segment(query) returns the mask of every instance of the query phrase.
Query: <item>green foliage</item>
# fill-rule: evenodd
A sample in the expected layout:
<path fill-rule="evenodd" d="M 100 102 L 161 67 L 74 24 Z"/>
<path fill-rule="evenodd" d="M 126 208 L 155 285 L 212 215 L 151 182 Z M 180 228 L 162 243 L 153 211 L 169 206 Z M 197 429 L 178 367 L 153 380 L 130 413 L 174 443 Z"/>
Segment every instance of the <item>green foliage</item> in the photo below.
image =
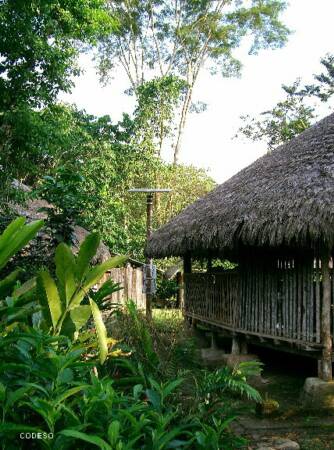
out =
<path fill-rule="evenodd" d="M 325 57 L 321 58 L 320 62 L 323 67 L 323 72 L 319 74 L 315 74 L 314 76 L 315 83 L 305 86 L 304 89 L 299 92 L 299 95 L 305 95 L 318 97 L 322 102 L 327 102 L 331 98 L 334 93 L 334 55 L 328 53 Z"/>
<path fill-rule="evenodd" d="M 1 34 L 0 45 L 1 65 L 0 69 L 2 74 L 0 85 L 0 111 L 3 112 L 14 107 L 25 105 L 34 107 L 43 105 L 54 101 L 59 91 L 68 91 L 72 85 L 71 76 L 79 74 L 75 62 L 79 43 L 93 44 L 100 35 L 110 31 L 115 23 L 106 12 L 103 0 L 76 0 L 69 2 L 62 0 L 35 0 L 28 2 L 21 0 L 6 0 L 1 2 L 0 13 Z"/>
<path fill-rule="evenodd" d="M 140 143 L 141 146 L 149 148 L 153 146 L 153 152 L 155 151 L 160 155 L 164 141 L 173 134 L 172 126 L 175 115 L 175 110 L 179 105 L 185 93 L 187 87 L 185 81 L 173 75 L 168 75 L 160 78 L 157 77 L 138 86 L 135 91 L 137 98 L 137 106 L 134 113 L 136 127 L 135 136 L 136 141 Z"/>
<path fill-rule="evenodd" d="M 214 372 L 206 373 L 202 381 L 202 385 L 200 389 L 205 398 L 205 402 L 209 404 L 216 396 L 220 397 L 225 391 L 234 392 L 240 395 L 243 395 L 256 402 L 261 402 L 261 397 L 257 390 L 250 386 L 247 382 L 248 377 L 261 374 L 262 368 L 262 364 L 256 361 L 241 362 L 233 368 L 225 367 L 224 368 L 215 370 Z"/>
<path fill-rule="evenodd" d="M 43 182 L 33 193 L 32 197 L 46 199 L 50 202 L 50 206 L 41 209 L 48 214 L 46 224 L 50 233 L 52 245 L 56 245 L 60 242 L 64 242 L 71 243 L 71 238 L 73 231 L 74 221 L 83 211 L 86 200 L 82 188 L 83 188 L 84 180 L 80 173 L 73 172 L 73 170 L 63 166 L 57 167 L 53 176 L 47 175 L 43 177 Z"/>
<path fill-rule="evenodd" d="M 164 223 L 187 205 L 213 188 L 215 184 L 205 171 L 193 167 L 169 165 L 153 154 L 154 145 L 140 145 L 134 141 L 139 126 L 137 121 L 127 117 L 115 126 L 108 117 L 98 118 L 66 106 L 59 106 L 40 112 L 41 122 L 36 129 L 31 128 L 31 134 L 26 136 L 25 143 L 27 154 L 24 167 L 14 166 L 19 172 L 20 178 L 30 177 L 31 182 L 35 185 L 34 196 L 45 199 L 54 206 L 49 211 L 49 223 L 56 244 L 61 240 L 68 240 L 73 222 L 100 233 L 104 241 L 117 253 L 128 253 L 137 258 L 143 257 L 146 218 L 145 207 L 145 198 L 139 195 L 129 194 L 128 189 L 135 187 L 155 186 L 170 187 L 174 190 L 171 195 L 162 195 L 155 200 L 155 228 Z M 8 167 L 9 172 L 14 168 Z"/>
<path fill-rule="evenodd" d="M 18 322 L 26 321 L 38 310 L 32 294 L 35 284 L 34 278 L 20 286 L 19 280 L 23 270 L 17 267 L 14 270 L 7 274 L 0 281 L 0 331 L 5 333 L 12 328 L 16 326 Z M 24 218 L 18 218 L 9 224 L 0 236 L 0 270 L 5 271 L 9 261 L 33 238 L 34 238 L 42 226 L 44 221 L 36 221 L 26 225 Z"/>
<path fill-rule="evenodd" d="M 106 330 L 98 306 L 90 296 L 90 289 L 99 282 L 106 271 L 123 263 L 127 259 L 123 257 L 115 257 L 91 268 L 90 263 L 96 252 L 100 241 L 99 235 L 95 233 L 87 236 L 81 245 L 78 256 L 74 256 L 69 247 L 64 243 L 58 245 L 55 256 L 57 283 L 47 270 L 40 271 L 37 278 L 37 296 L 43 312 L 43 326 L 47 329 L 51 329 L 51 335 L 65 335 L 73 339 L 76 335 L 87 322 L 92 313 L 95 325 L 101 364 L 106 359 L 108 350 Z M 82 304 L 88 297 L 90 305 Z"/>
<path fill-rule="evenodd" d="M 131 303 L 127 306 L 128 327 L 122 330 L 137 344 L 134 353 L 137 359 L 111 358 L 101 372 L 112 369 L 106 378 L 98 379 L 94 360 L 95 354 L 89 351 L 94 345 L 81 336 L 77 343 L 59 333 L 68 331 L 64 323 L 69 316 L 73 326 L 78 330 L 84 325 L 92 311 L 99 343 L 101 364 L 108 358 L 108 341 L 98 306 L 90 297 L 88 306 L 81 303 L 106 270 L 115 264 L 115 258 L 91 269 L 90 262 L 98 247 L 99 239 L 97 234 L 87 236 L 76 258 L 65 243 L 61 244 L 56 249 L 56 282 L 47 271 L 41 271 L 38 276 L 37 294 L 43 308 L 44 320 L 50 324 L 50 330 L 34 329 L 28 326 L 25 294 L 34 303 L 34 279 L 16 288 L 1 306 L 0 335 L 1 360 L 0 365 L 0 437 L 3 448 L 24 448 L 26 443 L 18 437 L 21 432 L 53 433 L 53 439 L 46 438 L 41 441 L 44 449 L 92 448 L 128 450 L 136 448 L 161 450 L 171 448 L 207 449 L 236 448 L 244 441 L 229 433 L 228 425 L 234 417 L 217 418 L 215 413 L 206 418 L 200 402 L 194 414 L 185 413 L 180 402 L 184 385 L 188 385 L 189 373 L 183 369 L 184 377 L 180 375 L 180 360 L 185 368 L 187 346 L 169 342 L 169 357 L 165 358 L 161 351 L 166 345 L 166 341 L 157 343 L 158 329 L 146 322 Z M 245 383 L 246 368 L 249 374 L 256 372 L 256 368 L 249 364 L 232 374 L 222 373 L 204 377 L 199 398 L 228 390 L 255 395 Z M 10 292 L 19 269 L 15 272 L 0 282 L 0 293 Z M 174 320 L 169 322 L 168 339 L 179 329 L 179 323 Z M 114 285 L 103 285 L 104 293 L 95 292 L 95 298 L 103 301 L 104 297 Z M 21 221 L 9 227 L 1 237 L 16 232 Z M 166 326 L 167 321 L 160 321 L 160 333 Z M 192 365 L 195 358 L 189 357 Z M 217 387 L 213 379 L 221 384 Z"/>
<path fill-rule="evenodd" d="M 42 226 L 44 221 L 36 221 L 29 224 L 25 224 L 25 218 L 18 218 L 11 223 L 0 236 L 0 270 L 3 269 L 10 259 L 30 241 L 37 233 Z"/>
<path fill-rule="evenodd" d="M 2 353 L 0 368 L 0 407 L 2 411 L 0 426 L 0 437 L 2 445 L 11 448 L 14 443 L 17 449 L 24 448 L 24 442 L 17 437 L 21 431 L 53 433 L 53 438 L 41 441 L 46 449 L 91 448 L 129 450 L 136 448 L 161 450 L 171 448 L 217 449 L 239 442 L 228 433 L 227 422 L 216 419 L 208 422 L 201 422 L 190 416 L 184 416 L 171 400 L 184 381 L 180 378 L 162 383 L 149 377 L 147 388 L 141 384 L 136 384 L 126 392 L 116 388 L 111 377 L 99 379 L 91 373 L 92 362 L 83 361 L 84 349 L 72 346 L 68 339 L 60 336 L 52 338 L 40 331 L 29 329 L 21 330 L 17 329 L 5 336 L 0 336 L 0 346 Z M 213 439 L 208 448 L 209 439 Z"/>
<path fill-rule="evenodd" d="M 182 80 L 186 88 L 179 98 L 181 112 L 173 119 L 177 130 L 174 146 L 174 162 L 178 162 L 181 138 L 189 111 L 196 109 L 192 103 L 193 91 L 201 71 L 209 67 L 212 73 L 220 72 L 224 76 L 234 76 L 240 73 L 241 63 L 236 57 L 235 52 L 245 36 L 251 37 L 250 53 L 255 53 L 262 48 L 279 48 L 286 42 L 289 31 L 280 20 L 280 16 L 286 5 L 282 0 L 256 0 L 249 2 L 236 0 L 227 2 L 220 0 L 213 2 L 209 0 L 182 1 L 176 4 L 170 0 L 133 0 L 109 3 L 110 12 L 119 22 L 117 32 L 103 38 L 100 47 L 100 73 L 105 82 L 118 65 L 124 69 L 133 90 L 140 98 L 142 85 L 150 87 L 155 86 L 155 80 L 147 85 L 152 73 L 158 72 L 161 80 L 166 80 L 170 77 Z M 156 102 L 160 104 L 159 111 L 165 111 L 165 99 L 157 96 Z M 162 123 L 160 119 L 165 113 L 155 115 L 157 124 Z M 163 133 L 158 132 L 159 137 L 164 139 Z"/>
<path fill-rule="evenodd" d="M 147 364 L 152 371 L 156 370 L 156 367 L 159 361 L 158 355 L 156 353 L 154 349 L 152 336 L 151 335 L 149 329 L 146 324 L 141 318 L 137 311 L 136 306 L 132 301 L 127 304 L 127 311 L 130 317 L 130 321 L 132 322 L 133 326 L 132 330 L 135 334 L 135 339 L 139 342 L 142 347 L 142 356 L 144 356 Z"/>
<path fill-rule="evenodd" d="M 164 301 L 164 306 L 169 306 L 173 307 L 173 303 L 175 307 L 176 296 L 179 289 L 179 287 L 176 281 L 172 279 L 172 280 L 165 279 L 160 277 L 157 282 L 157 290 L 155 296 L 156 300 L 160 301 Z"/>
<path fill-rule="evenodd" d="M 246 123 L 239 129 L 239 133 L 244 135 L 247 138 L 256 141 L 266 139 L 269 151 L 299 134 L 311 125 L 315 116 L 315 111 L 313 107 L 305 104 L 305 95 L 299 95 L 298 91 L 300 87 L 300 80 L 298 80 L 291 86 L 287 86 L 283 85 L 282 88 L 286 95 L 286 98 L 280 102 L 271 110 L 263 112 L 259 118 L 251 118 L 249 115 L 241 116 L 241 120 Z"/>
<path fill-rule="evenodd" d="M 52 105 L 60 92 L 70 92 L 73 85 L 73 77 L 80 73 L 76 62 L 79 51 L 85 45 L 94 45 L 100 36 L 115 29 L 115 20 L 106 12 L 104 0 L 74 0 L 70 2 L 66 0 L 34 0 L 27 2 L 23 0 L 5 0 L 0 3 L 0 155 L 0 183 L 6 186 L 6 190 L 10 193 L 10 184 L 13 178 L 24 180 L 20 175 L 24 170 L 28 180 L 33 166 L 32 161 L 40 160 L 49 163 L 52 156 L 32 144 L 32 138 L 35 132 L 43 134 L 47 138 L 43 142 L 50 142 L 55 131 L 49 136 L 45 127 L 41 130 L 43 123 L 39 109 L 47 105 Z M 55 146 L 59 145 L 59 141 L 51 145 Z"/>
<path fill-rule="evenodd" d="M 248 115 L 241 116 L 244 125 L 238 129 L 238 134 L 254 141 L 266 140 L 267 144 L 270 151 L 279 145 L 288 141 L 299 134 L 310 126 L 317 117 L 317 100 L 324 102 L 328 102 L 334 93 L 334 55 L 327 55 L 320 61 L 324 69 L 323 73 L 313 76 L 315 83 L 302 86 L 300 79 L 296 80 L 291 86 L 281 85 L 286 97 L 270 110 L 263 112 L 257 119 Z"/>
<path fill-rule="evenodd" d="M 90 292 L 90 296 L 98 306 L 101 311 L 106 310 L 110 310 L 111 305 L 110 301 L 110 297 L 111 297 L 113 293 L 117 292 L 123 289 L 120 283 L 117 283 L 110 279 L 109 279 L 101 285 L 97 291 L 91 290 Z"/>

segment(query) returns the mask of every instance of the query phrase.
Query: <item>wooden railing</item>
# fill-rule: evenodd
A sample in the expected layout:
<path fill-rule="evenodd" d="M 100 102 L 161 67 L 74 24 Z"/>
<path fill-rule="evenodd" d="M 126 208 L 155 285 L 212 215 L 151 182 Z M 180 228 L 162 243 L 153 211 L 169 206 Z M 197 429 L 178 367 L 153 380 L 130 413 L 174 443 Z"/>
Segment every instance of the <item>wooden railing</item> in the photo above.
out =
<path fill-rule="evenodd" d="M 237 326 L 237 322 L 236 308 L 239 292 L 239 278 L 237 273 L 215 274 L 199 273 L 185 274 L 185 311 L 220 323 L 232 327 Z"/>
<path fill-rule="evenodd" d="M 189 315 L 223 327 L 242 332 L 296 342 L 319 344 L 321 340 L 320 331 L 322 286 L 320 265 L 318 260 L 298 260 L 291 258 L 280 258 L 273 261 L 254 264 L 245 264 L 239 267 L 238 272 L 210 273 L 197 273 L 185 274 L 185 313 Z M 332 297 L 334 290 L 334 279 L 332 275 Z"/>

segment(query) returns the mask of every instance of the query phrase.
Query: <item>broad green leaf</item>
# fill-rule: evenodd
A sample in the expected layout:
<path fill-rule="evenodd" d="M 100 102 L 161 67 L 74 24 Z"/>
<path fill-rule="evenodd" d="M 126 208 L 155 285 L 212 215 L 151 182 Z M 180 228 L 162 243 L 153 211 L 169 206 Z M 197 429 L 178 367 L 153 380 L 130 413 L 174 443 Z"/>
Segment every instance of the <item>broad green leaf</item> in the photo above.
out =
<path fill-rule="evenodd" d="M 38 391 L 42 392 L 47 398 L 49 395 L 48 391 L 42 386 L 38 384 L 34 383 L 27 382 L 29 383 L 24 383 L 24 386 L 29 387 L 31 387 Z"/>
<path fill-rule="evenodd" d="M 42 417 L 48 426 L 51 432 L 52 431 L 53 431 L 55 419 L 57 413 L 51 401 L 45 400 L 41 398 L 34 398 L 30 401 L 25 403 L 25 405 L 34 411 Z"/>
<path fill-rule="evenodd" d="M 75 308 L 70 311 L 70 316 L 75 326 L 77 331 L 85 325 L 89 319 L 92 313 L 91 311 L 91 307 L 88 305 L 82 305 Z"/>
<path fill-rule="evenodd" d="M 73 379 L 74 377 L 73 370 L 69 368 L 66 368 L 60 372 L 58 376 L 57 380 L 59 384 L 65 384 L 70 383 Z"/>
<path fill-rule="evenodd" d="M 53 279 L 48 271 L 40 271 L 38 276 L 44 289 L 51 317 L 53 329 L 56 330 L 57 325 L 59 320 L 62 315 L 62 306 L 57 287 Z"/>
<path fill-rule="evenodd" d="M 36 427 L 28 426 L 24 424 L 21 424 L 6 422 L 0 424 L 0 433 L 5 433 L 5 434 L 9 433 L 13 433 L 18 434 L 21 432 L 42 432 L 44 431 Z"/>
<path fill-rule="evenodd" d="M 136 384 L 133 388 L 133 397 L 136 399 L 138 399 L 142 393 L 143 391 L 143 385 L 141 384 Z"/>
<path fill-rule="evenodd" d="M 161 399 L 160 394 L 156 391 L 152 389 L 147 389 L 145 392 L 148 399 L 152 405 L 154 409 L 159 410 L 161 409 Z"/>
<path fill-rule="evenodd" d="M 0 403 L 3 403 L 6 395 L 6 386 L 4 384 L 0 383 Z"/>
<path fill-rule="evenodd" d="M 17 298 L 26 294 L 29 292 L 31 292 L 36 286 L 36 278 L 34 277 L 27 281 L 14 291 L 12 295 L 14 297 L 12 298 Z"/>
<path fill-rule="evenodd" d="M 89 299 L 93 316 L 96 331 L 98 340 L 99 352 L 99 357 L 101 364 L 103 364 L 108 354 L 107 333 L 102 317 L 101 313 L 96 303 L 91 299 Z"/>
<path fill-rule="evenodd" d="M 81 422 L 81 421 L 77 414 L 73 411 L 73 409 L 68 406 L 64 404 L 61 404 L 59 407 L 59 409 L 65 411 L 79 426 Z"/>
<path fill-rule="evenodd" d="M 70 304 L 71 309 L 79 305 L 83 299 L 88 293 L 89 289 L 99 282 L 105 273 L 107 271 L 112 268 L 118 267 L 123 264 L 129 258 L 122 256 L 118 256 L 109 259 L 103 263 L 98 265 L 94 267 L 88 272 L 84 281 L 81 289 L 76 293 L 71 301 L 71 306 Z"/>
<path fill-rule="evenodd" d="M 115 256 L 104 262 L 94 267 L 88 272 L 83 286 L 86 291 L 93 286 L 98 283 L 98 282 L 107 271 L 113 268 L 121 266 L 127 261 L 128 257 L 124 256 Z"/>
<path fill-rule="evenodd" d="M 17 389 L 17 390 L 9 392 L 7 395 L 7 399 L 5 407 L 6 411 L 7 410 L 13 406 L 18 400 L 22 399 L 31 388 L 30 386 L 24 386 L 22 387 Z"/>
<path fill-rule="evenodd" d="M 162 450 L 166 448 L 175 448 L 173 445 L 177 436 L 181 436 L 184 429 L 183 427 L 173 427 L 173 429 L 168 432 L 163 433 L 163 434 L 158 441 L 156 448 L 160 450 Z M 172 445 L 170 447 L 169 443 L 170 444 Z"/>
<path fill-rule="evenodd" d="M 167 446 L 166 449 L 179 449 L 183 447 L 185 447 L 189 448 L 190 441 L 188 439 L 187 441 L 183 440 L 173 439 L 175 440 L 170 441 Z"/>
<path fill-rule="evenodd" d="M 183 378 L 179 378 L 170 382 L 163 387 L 163 394 L 164 398 L 165 398 L 173 392 L 178 386 L 182 384 L 184 380 Z"/>
<path fill-rule="evenodd" d="M 72 338 L 74 333 L 82 328 L 87 322 L 92 313 L 90 305 L 81 305 L 69 311 L 69 312 L 62 325 L 60 333 Z"/>
<path fill-rule="evenodd" d="M 115 447 L 119 438 L 120 427 L 120 423 L 118 420 L 114 420 L 116 421 L 111 422 L 108 428 L 108 438 L 110 443 L 112 447 Z"/>
<path fill-rule="evenodd" d="M 16 233 L 19 230 L 24 226 L 25 222 L 25 218 L 23 217 L 18 217 L 18 218 L 12 221 L 6 228 L 0 236 L 0 253 L 6 245 L 7 245 L 10 240 Z"/>
<path fill-rule="evenodd" d="M 61 403 L 66 399 L 71 396 L 72 396 L 81 391 L 89 387 L 89 385 L 79 385 L 81 386 L 76 386 L 72 388 L 69 389 L 63 393 L 58 396 L 55 400 L 55 406 L 56 406 Z"/>
<path fill-rule="evenodd" d="M 24 224 L 25 219 L 20 218 L 11 223 L 0 237 L 0 270 L 4 267 L 11 258 L 13 256 L 27 244 L 36 235 L 39 230 L 43 225 L 43 220 L 35 221 L 28 224 Z"/>
<path fill-rule="evenodd" d="M 59 282 L 59 293 L 62 300 L 63 304 L 68 305 L 77 287 L 77 284 L 75 280 L 75 259 L 73 254 L 70 248 L 64 243 L 62 243 L 57 246 L 55 257 L 56 268 L 56 272 L 57 278 Z"/>
<path fill-rule="evenodd" d="M 89 265 L 92 259 L 95 255 L 97 251 L 98 247 L 100 243 L 100 237 L 98 233 L 91 233 L 85 238 L 80 247 L 76 263 L 76 276 L 78 281 L 82 280 L 88 271 L 90 266 Z"/>
<path fill-rule="evenodd" d="M 12 292 L 18 277 L 22 271 L 22 269 L 16 269 L 7 276 L 2 280 L 0 282 L 0 298 L 2 299 L 12 294 Z"/>
<path fill-rule="evenodd" d="M 88 435 L 88 434 L 74 430 L 70 429 L 67 429 L 60 431 L 59 434 L 69 437 L 82 440 L 91 444 L 95 445 L 101 449 L 102 450 L 112 450 L 112 448 L 106 441 L 101 438 L 97 436 Z"/>

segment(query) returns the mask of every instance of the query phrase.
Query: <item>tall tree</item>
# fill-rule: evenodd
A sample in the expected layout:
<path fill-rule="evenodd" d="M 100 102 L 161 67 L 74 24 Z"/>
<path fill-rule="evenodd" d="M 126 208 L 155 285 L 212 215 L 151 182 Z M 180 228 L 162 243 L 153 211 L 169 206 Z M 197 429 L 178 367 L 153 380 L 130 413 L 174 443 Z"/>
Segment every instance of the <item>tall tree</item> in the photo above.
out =
<path fill-rule="evenodd" d="M 320 74 L 313 75 L 313 83 L 302 85 L 301 79 L 296 80 L 291 86 L 281 85 L 285 95 L 285 98 L 279 102 L 271 109 L 263 112 L 257 117 L 252 117 L 249 115 L 240 116 L 244 124 L 239 128 L 237 136 L 242 135 L 251 140 L 256 141 L 265 141 L 270 151 L 282 143 L 286 142 L 306 129 L 311 125 L 317 117 L 320 103 L 328 103 L 334 93 L 334 55 L 327 55 L 320 60 L 323 70 Z"/>
<path fill-rule="evenodd" d="M 36 111 L 42 107 L 53 103 L 60 91 L 68 92 L 73 84 L 72 77 L 80 73 L 75 61 L 79 51 L 85 45 L 96 44 L 98 38 L 106 33 L 110 34 L 116 23 L 107 11 L 103 0 L 2 0 L 0 4 L 0 178 L 10 178 L 19 174 L 15 172 L 15 161 L 23 163 L 32 157 L 25 152 L 35 151 L 25 145 L 24 137 L 38 119 Z"/>
<path fill-rule="evenodd" d="M 117 32 L 104 39 L 100 47 L 100 73 L 105 82 L 116 66 L 122 66 L 134 91 L 143 83 L 157 74 L 161 77 L 173 75 L 183 78 L 187 87 L 180 110 L 174 147 L 174 162 L 178 163 L 182 137 L 188 114 L 191 109 L 194 89 L 201 70 L 206 67 L 213 73 L 220 71 L 223 76 L 234 76 L 240 74 L 241 62 L 235 57 L 234 50 L 238 48 L 244 36 L 253 36 L 249 53 L 255 53 L 261 48 L 279 48 L 286 42 L 289 32 L 280 20 L 280 15 L 286 5 L 283 0 L 254 0 L 250 2 L 243 0 L 122 0 L 116 2 L 111 0 L 107 2 L 112 15 L 118 18 L 119 24 Z"/>

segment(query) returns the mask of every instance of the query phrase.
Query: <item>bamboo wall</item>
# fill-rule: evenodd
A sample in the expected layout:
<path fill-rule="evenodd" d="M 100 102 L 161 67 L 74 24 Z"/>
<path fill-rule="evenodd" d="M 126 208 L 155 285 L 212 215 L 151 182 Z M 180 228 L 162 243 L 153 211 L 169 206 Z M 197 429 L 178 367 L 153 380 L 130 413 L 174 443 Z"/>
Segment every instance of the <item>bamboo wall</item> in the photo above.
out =
<path fill-rule="evenodd" d="M 133 267 L 128 265 L 125 267 L 112 269 L 106 273 L 102 281 L 103 282 L 110 278 L 116 283 L 120 283 L 123 289 L 112 294 L 110 299 L 110 303 L 115 303 L 124 304 L 128 300 L 133 300 L 136 305 L 138 309 L 145 309 L 146 301 L 146 296 L 143 292 L 143 271 L 141 267 Z"/>
<path fill-rule="evenodd" d="M 244 260 L 237 272 L 211 273 L 194 273 L 185 275 L 185 313 L 198 318 L 202 318 L 208 322 L 226 327 L 237 331 L 284 340 L 314 344 L 320 344 L 321 298 L 322 294 L 320 261 L 312 256 L 300 257 L 261 258 Z M 333 304 L 334 279 L 332 275 L 332 302 Z"/>

